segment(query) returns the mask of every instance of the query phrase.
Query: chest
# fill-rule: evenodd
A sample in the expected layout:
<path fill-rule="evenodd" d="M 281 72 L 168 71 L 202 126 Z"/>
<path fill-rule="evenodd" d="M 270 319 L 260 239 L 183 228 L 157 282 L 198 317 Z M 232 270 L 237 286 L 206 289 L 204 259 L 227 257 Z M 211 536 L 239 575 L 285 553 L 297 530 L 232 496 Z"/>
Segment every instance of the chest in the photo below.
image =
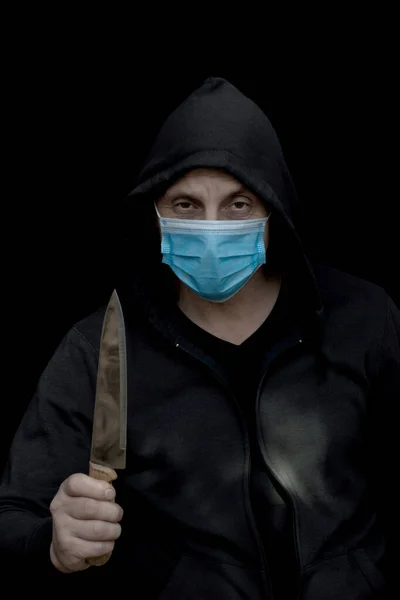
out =
<path fill-rule="evenodd" d="M 286 351 L 276 351 L 268 363 L 253 372 L 239 361 L 234 364 L 235 368 L 228 373 L 225 367 L 225 379 L 217 357 L 195 356 L 180 347 L 153 347 L 137 342 L 130 349 L 131 362 L 128 371 L 128 394 L 129 446 L 136 463 L 144 471 L 155 468 L 164 479 L 170 474 L 181 472 L 204 474 L 216 469 L 220 461 L 222 471 L 230 464 L 243 466 L 246 445 L 247 427 L 238 397 L 239 392 L 250 419 L 254 420 L 259 441 L 266 449 L 269 461 L 278 468 L 284 461 L 311 471 L 337 458 L 356 460 L 357 452 L 361 451 L 361 441 L 367 415 L 370 389 L 363 362 L 342 365 L 339 361 L 321 364 L 316 353 L 305 344 L 298 344 Z"/>

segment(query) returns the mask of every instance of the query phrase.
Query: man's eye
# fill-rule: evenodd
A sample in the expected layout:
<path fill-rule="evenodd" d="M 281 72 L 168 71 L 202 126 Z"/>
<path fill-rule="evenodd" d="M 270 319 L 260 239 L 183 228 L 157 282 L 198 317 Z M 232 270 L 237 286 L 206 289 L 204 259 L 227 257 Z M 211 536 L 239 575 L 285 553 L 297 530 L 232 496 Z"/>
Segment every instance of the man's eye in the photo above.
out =
<path fill-rule="evenodd" d="M 247 203 L 243 201 L 236 201 L 231 206 L 233 207 L 237 210 L 242 210 L 248 207 L 249 206 L 248 203 Z"/>
<path fill-rule="evenodd" d="M 192 205 L 190 202 L 186 201 L 180 201 L 175 204 L 175 207 L 178 207 L 182 209 L 186 210 L 192 207 Z"/>

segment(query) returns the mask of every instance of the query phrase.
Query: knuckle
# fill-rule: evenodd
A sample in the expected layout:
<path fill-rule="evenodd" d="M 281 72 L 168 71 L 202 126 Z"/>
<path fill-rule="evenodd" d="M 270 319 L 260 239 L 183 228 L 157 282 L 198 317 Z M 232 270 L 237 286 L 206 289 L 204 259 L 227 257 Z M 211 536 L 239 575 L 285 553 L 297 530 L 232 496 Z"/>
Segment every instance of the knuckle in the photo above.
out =
<path fill-rule="evenodd" d="M 69 476 L 65 482 L 65 490 L 68 495 L 77 495 L 79 494 L 82 487 L 83 478 L 82 474 L 73 474 Z"/>
<path fill-rule="evenodd" d="M 57 511 L 59 507 L 59 502 L 57 496 L 55 496 L 55 497 L 51 502 L 49 508 L 51 514 L 54 515 Z"/>
<path fill-rule="evenodd" d="M 64 512 L 60 511 L 56 511 L 52 516 L 54 532 L 57 537 L 61 539 L 64 537 L 69 530 L 68 516 Z"/>
<path fill-rule="evenodd" d="M 70 521 L 67 519 L 59 519 L 54 525 L 55 529 L 55 533 L 59 544 L 62 548 L 69 548 L 71 541 L 71 532 Z"/>
<path fill-rule="evenodd" d="M 66 497 L 61 488 L 60 488 L 53 498 L 50 504 L 49 509 L 51 514 L 53 515 L 57 513 L 61 510 L 62 510 L 64 506 L 66 501 Z"/>

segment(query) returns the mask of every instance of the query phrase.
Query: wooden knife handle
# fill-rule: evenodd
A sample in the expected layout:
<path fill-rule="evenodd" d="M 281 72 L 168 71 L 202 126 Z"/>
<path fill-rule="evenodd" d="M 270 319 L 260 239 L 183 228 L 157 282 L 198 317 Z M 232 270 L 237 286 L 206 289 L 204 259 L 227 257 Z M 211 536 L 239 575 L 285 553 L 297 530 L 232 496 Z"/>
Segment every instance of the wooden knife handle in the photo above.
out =
<path fill-rule="evenodd" d="M 117 475 L 115 471 L 108 467 L 90 462 L 89 476 L 94 478 L 100 480 L 106 481 L 110 483 L 116 479 L 117 479 Z M 109 559 L 112 553 L 105 555 L 97 557 L 93 557 L 86 559 L 86 562 L 92 566 L 101 566 L 105 564 Z"/>

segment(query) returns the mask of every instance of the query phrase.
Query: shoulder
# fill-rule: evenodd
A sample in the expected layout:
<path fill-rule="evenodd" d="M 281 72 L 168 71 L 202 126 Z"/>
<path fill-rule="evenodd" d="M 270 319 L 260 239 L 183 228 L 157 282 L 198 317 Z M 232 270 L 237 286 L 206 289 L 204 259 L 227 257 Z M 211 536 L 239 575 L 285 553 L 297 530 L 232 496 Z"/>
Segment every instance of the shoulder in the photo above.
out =
<path fill-rule="evenodd" d="M 325 325 L 335 339 L 342 336 L 344 339 L 362 342 L 379 346 L 384 337 L 388 322 L 388 315 L 390 307 L 393 303 L 385 288 L 374 282 L 353 274 L 325 264 L 314 265 L 314 272 L 322 300 Z"/>
<path fill-rule="evenodd" d="M 99 350 L 103 321 L 106 309 L 106 305 L 102 305 L 96 310 L 77 321 L 73 324 L 67 335 L 73 343 L 85 346 L 85 345 L 95 353 L 98 354 Z"/>
<path fill-rule="evenodd" d="M 352 307 L 369 313 L 377 310 L 386 312 L 389 297 L 385 289 L 375 282 L 368 280 L 356 275 L 322 263 L 316 263 L 313 267 L 319 290 L 321 294 L 323 303 L 326 308 Z"/>
<path fill-rule="evenodd" d="M 107 308 L 107 304 L 103 303 L 96 309 L 75 322 L 67 333 L 67 337 L 71 343 L 84 347 L 98 355 L 99 351 L 104 318 Z M 125 326 L 130 333 L 136 333 L 145 319 L 143 312 L 139 309 L 139 305 L 135 302 L 133 297 L 120 293 L 119 295 L 124 315 Z"/>
<path fill-rule="evenodd" d="M 68 406 L 73 402 L 72 395 L 81 401 L 84 396 L 91 398 L 97 370 L 98 358 L 103 316 L 105 311 L 105 307 L 99 309 L 75 322 L 67 330 L 52 353 L 39 378 L 37 388 L 37 397 L 50 399 L 51 403 L 61 402 Z"/>

